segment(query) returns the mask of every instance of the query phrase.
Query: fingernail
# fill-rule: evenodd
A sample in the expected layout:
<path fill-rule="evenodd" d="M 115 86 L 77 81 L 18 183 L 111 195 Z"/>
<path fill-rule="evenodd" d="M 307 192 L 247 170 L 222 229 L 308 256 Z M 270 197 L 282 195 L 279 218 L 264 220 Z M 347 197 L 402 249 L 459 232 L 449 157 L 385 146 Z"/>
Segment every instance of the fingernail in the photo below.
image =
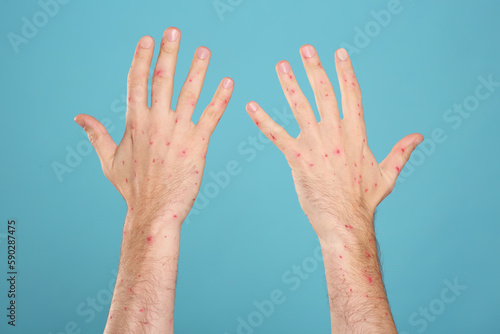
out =
<path fill-rule="evenodd" d="M 77 119 L 79 118 L 75 117 L 74 120 L 77 124 L 83 128 L 84 128 L 84 124 L 85 125 L 82 119 Z"/>
<path fill-rule="evenodd" d="M 179 33 L 179 31 L 175 28 L 171 28 L 166 31 L 166 39 L 171 42 L 177 40 Z"/>
<path fill-rule="evenodd" d="M 153 39 L 149 36 L 144 36 L 140 41 L 140 46 L 147 49 L 151 47 L 153 43 Z"/>
<path fill-rule="evenodd" d="M 345 49 L 342 48 L 337 51 L 337 55 L 339 59 L 339 60 L 343 61 L 347 60 L 348 56 L 348 55 Z"/>
<path fill-rule="evenodd" d="M 285 61 L 281 62 L 278 66 L 279 71 L 284 74 L 288 73 L 290 69 L 290 68 L 289 64 Z"/>
<path fill-rule="evenodd" d="M 258 108 L 256 103 L 254 102 L 250 102 L 248 105 L 248 110 L 252 112 L 256 112 Z"/>
<path fill-rule="evenodd" d="M 227 78 L 224 79 L 222 84 L 225 89 L 230 89 L 233 85 L 233 81 L 231 79 Z"/>
<path fill-rule="evenodd" d="M 209 54 L 209 50 L 205 47 L 199 47 L 197 53 L 198 58 L 202 59 L 206 59 L 207 58 Z"/>
<path fill-rule="evenodd" d="M 313 57 L 316 53 L 313 47 L 309 45 L 307 45 L 302 48 L 302 54 L 305 58 L 309 58 Z"/>

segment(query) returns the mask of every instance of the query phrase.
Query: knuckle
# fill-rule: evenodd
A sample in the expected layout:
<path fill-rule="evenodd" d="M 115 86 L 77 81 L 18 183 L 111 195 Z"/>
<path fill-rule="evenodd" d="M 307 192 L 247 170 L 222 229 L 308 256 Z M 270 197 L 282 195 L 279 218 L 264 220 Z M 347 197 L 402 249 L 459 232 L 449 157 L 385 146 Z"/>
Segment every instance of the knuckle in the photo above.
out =
<path fill-rule="evenodd" d="M 308 102 L 303 100 L 302 100 L 297 103 L 296 108 L 297 112 L 302 113 L 304 113 L 308 111 L 310 107 Z"/>
<path fill-rule="evenodd" d="M 196 100 L 197 95 L 192 91 L 188 89 L 182 89 L 179 98 L 179 100 L 186 100 L 190 101 L 192 100 Z"/>
<path fill-rule="evenodd" d="M 164 53 L 167 55 L 171 55 L 175 54 L 177 50 L 177 46 L 174 44 L 169 43 L 165 43 L 162 47 L 161 49 L 162 53 Z"/>

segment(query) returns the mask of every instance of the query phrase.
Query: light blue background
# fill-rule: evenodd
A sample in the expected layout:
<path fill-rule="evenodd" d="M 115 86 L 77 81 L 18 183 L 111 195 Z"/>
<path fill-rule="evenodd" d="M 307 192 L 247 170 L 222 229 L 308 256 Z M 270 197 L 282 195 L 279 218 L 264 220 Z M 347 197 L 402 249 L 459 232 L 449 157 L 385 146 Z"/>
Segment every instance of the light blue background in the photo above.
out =
<path fill-rule="evenodd" d="M 176 97 L 197 46 L 204 45 L 212 50 L 212 59 L 195 118 L 199 116 L 223 76 L 231 76 L 236 83 L 233 97 L 211 141 L 202 189 L 211 181 L 207 173 L 223 171 L 228 161 L 236 160 L 243 170 L 183 227 L 175 315 L 176 333 L 236 333 L 237 317 L 246 318 L 254 310 L 253 301 L 266 299 L 274 288 L 282 290 L 287 299 L 254 333 L 328 333 L 330 329 L 324 270 L 322 263 L 294 292 L 281 278 L 288 269 L 312 255 L 319 242 L 297 202 L 289 169 L 281 153 L 269 143 L 251 162 L 237 147 L 259 131 L 246 115 L 245 104 L 254 98 L 268 111 L 288 109 L 273 67 L 282 59 L 289 60 L 307 97 L 314 101 L 299 55 L 299 46 L 309 43 L 316 47 L 330 76 L 334 82 L 333 51 L 347 43 L 355 45 L 355 27 L 363 29 L 374 20 L 371 11 L 385 9 L 389 1 L 235 1 L 220 19 L 211 1 L 70 1 L 16 53 L 6 37 L 10 31 L 21 35 L 22 17 L 30 19 L 41 9 L 36 1 L 5 0 L 0 7 L 0 90 L 1 132 L 0 262 L 5 274 L 7 218 L 18 219 L 18 327 L 6 326 L 6 279 L 0 279 L 0 333 L 64 333 L 65 324 L 74 321 L 83 334 L 103 332 L 109 302 L 91 319 L 76 309 L 89 298 L 108 296 L 107 286 L 117 268 L 125 209 L 124 200 L 103 175 L 96 155 L 93 151 L 59 181 L 52 167 L 54 161 L 66 164 L 66 148 L 86 147 L 86 138 L 72 117 L 82 112 L 113 122 L 112 137 L 119 142 L 124 129 L 122 96 L 126 91 L 126 77 L 137 41 L 147 33 L 159 41 L 165 28 L 176 25 L 183 33 L 176 77 Z M 498 150 L 500 87 L 456 128 L 442 118 L 445 111 L 474 94 L 480 75 L 500 82 L 499 1 L 459 1 L 401 0 L 402 11 L 352 57 L 363 92 L 369 144 L 380 162 L 400 138 L 412 132 L 422 132 L 428 144 L 434 129 L 441 127 L 447 138 L 414 162 L 415 170 L 403 170 L 404 179 L 379 208 L 376 221 L 386 285 L 396 323 L 401 333 L 500 333 L 500 275 Z M 456 280 L 467 288 L 424 328 L 420 314 L 418 326 L 408 320 L 412 314 L 438 300 L 447 280 Z M 299 131 L 294 121 L 284 126 L 295 136 Z"/>

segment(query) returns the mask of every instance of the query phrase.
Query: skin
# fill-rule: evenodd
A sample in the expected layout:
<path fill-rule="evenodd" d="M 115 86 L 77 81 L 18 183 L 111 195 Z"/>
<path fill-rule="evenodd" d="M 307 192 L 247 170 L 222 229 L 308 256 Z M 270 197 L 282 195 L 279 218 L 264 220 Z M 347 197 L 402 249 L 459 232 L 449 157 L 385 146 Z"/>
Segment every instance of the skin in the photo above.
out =
<path fill-rule="evenodd" d="M 302 208 L 319 238 L 324 260 L 330 305 L 332 333 L 397 333 L 388 302 L 382 279 L 378 258 L 373 219 L 376 207 L 393 189 L 399 173 L 415 148 L 423 139 L 423 135 L 417 133 L 409 135 L 400 140 L 382 162 L 378 164 L 368 145 L 360 89 L 350 60 L 345 49 L 338 49 L 334 57 L 340 87 L 343 116 L 341 120 L 334 90 L 325 72 L 315 49 L 308 44 L 301 47 L 301 57 L 313 90 L 321 121 L 317 122 L 312 108 L 300 89 L 288 62 L 280 61 L 276 67 L 278 77 L 288 102 L 301 129 L 297 138 L 293 138 L 280 126 L 274 122 L 258 104 L 252 101 L 247 104 L 248 114 L 259 128 L 284 154 L 291 168 L 297 194 Z"/>
<path fill-rule="evenodd" d="M 148 81 L 154 49 L 154 40 L 148 36 L 143 37 L 138 43 L 128 78 L 128 101 L 125 133 L 119 145 L 115 144 L 103 125 L 90 115 L 79 114 L 74 120 L 84 128 L 99 157 L 105 175 L 125 199 L 128 209 L 123 229 L 123 237 L 118 274 L 107 322 L 104 333 L 174 333 L 174 304 L 181 225 L 191 208 L 198 193 L 202 179 L 209 139 L 225 109 L 233 91 L 233 82 L 229 77 L 222 80 L 211 102 L 204 111 L 198 123 L 194 124 L 191 118 L 202 88 L 210 57 L 210 51 L 203 46 L 196 50 L 187 78 L 181 90 L 175 111 L 171 106 L 175 70 L 181 31 L 171 26 L 164 33 L 153 77 L 151 95 L 151 107 L 148 107 Z"/>

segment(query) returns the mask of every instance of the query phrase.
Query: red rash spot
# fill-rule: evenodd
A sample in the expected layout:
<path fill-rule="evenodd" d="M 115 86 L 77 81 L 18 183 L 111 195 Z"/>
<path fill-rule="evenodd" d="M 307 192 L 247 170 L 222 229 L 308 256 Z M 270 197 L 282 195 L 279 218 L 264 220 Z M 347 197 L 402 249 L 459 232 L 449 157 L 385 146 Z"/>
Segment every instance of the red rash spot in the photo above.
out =
<path fill-rule="evenodd" d="M 325 153 L 325 157 L 328 157 L 327 153 L 326 155 Z"/>
<path fill-rule="evenodd" d="M 369 297 L 367 293 L 366 296 L 367 299 Z"/>
<path fill-rule="evenodd" d="M 339 258 L 342 259 L 343 258 L 340 254 Z"/>
<path fill-rule="evenodd" d="M 155 159 L 153 159 L 153 163 L 155 163 Z"/>
<path fill-rule="evenodd" d="M 135 163 L 137 163 L 137 160 L 134 160 Z"/>
<path fill-rule="evenodd" d="M 255 123 L 258 127 L 259 123 L 257 120 Z"/>
<path fill-rule="evenodd" d="M 148 322 L 145 322 L 145 324 L 148 324 Z"/>
<path fill-rule="evenodd" d="M 141 312 L 143 312 L 143 309 L 138 310 Z"/>
<path fill-rule="evenodd" d="M 165 44 L 166 43 L 162 42 L 161 46 L 164 46 Z"/>
<path fill-rule="evenodd" d="M 294 105 L 297 106 L 297 103 L 295 101 Z"/>
<path fill-rule="evenodd" d="M 347 79 L 344 79 L 345 82 L 347 82 Z"/>
<path fill-rule="evenodd" d="M 357 167 L 357 164 L 355 162 L 354 166 Z"/>
<path fill-rule="evenodd" d="M 276 139 L 274 135 L 271 133 L 270 134 L 270 135 L 274 141 Z"/>
<path fill-rule="evenodd" d="M 340 150 L 337 149 L 336 152 L 338 154 L 340 154 Z"/>
<path fill-rule="evenodd" d="M 132 292 L 132 289 L 130 287 L 130 292 Z"/>
<path fill-rule="evenodd" d="M 133 209 L 135 208 L 131 207 L 131 211 L 135 210 Z"/>
<path fill-rule="evenodd" d="M 357 85 L 353 82 L 352 85 L 355 86 Z"/>
<path fill-rule="evenodd" d="M 374 165 L 372 161 L 371 166 L 373 166 Z"/>
<path fill-rule="evenodd" d="M 126 177 L 126 183 L 128 183 L 128 179 Z"/>
<path fill-rule="evenodd" d="M 142 131 L 141 131 L 143 135 L 144 133 L 143 129 Z"/>
<path fill-rule="evenodd" d="M 153 237 L 149 236 L 148 238 L 147 236 L 147 243 L 150 243 L 150 245 L 153 241 Z"/>
<path fill-rule="evenodd" d="M 138 275 L 138 277 L 141 277 L 141 275 Z"/>
<path fill-rule="evenodd" d="M 362 158 L 365 159 L 365 156 L 363 154 Z"/>
<path fill-rule="evenodd" d="M 173 218 L 177 218 L 177 215 L 173 215 Z"/>
<path fill-rule="evenodd" d="M 182 154 L 186 154 L 186 151 L 184 150 L 183 149 Z"/>
<path fill-rule="evenodd" d="M 382 297 L 378 297 L 380 301 L 381 299 L 382 301 Z"/>
<path fill-rule="evenodd" d="M 365 192 L 368 192 L 368 188 L 367 189 L 366 187 Z"/>
<path fill-rule="evenodd" d="M 320 83 L 323 84 L 323 81 L 321 79 Z"/>
<path fill-rule="evenodd" d="M 299 157 L 302 155 L 299 153 L 298 152 L 296 156 Z"/>
<path fill-rule="evenodd" d="M 133 125 L 131 125 L 131 128 L 132 130 L 135 129 Z"/>
<path fill-rule="evenodd" d="M 325 94 L 325 97 L 328 97 L 329 95 L 330 94 Z"/>
<path fill-rule="evenodd" d="M 125 163 L 125 161 L 122 161 L 123 166 Z"/>
<path fill-rule="evenodd" d="M 195 201 L 195 198 L 191 199 L 194 201 Z"/>
<path fill-rule="evenodd" d="M 401 150 L 404 154 L 405 150 L 404 147 L 403 149 L 402 147 Z"/>
<path fill-rule="evenodd" d="M 400 172 L 400 168 L 397 166 L 394 168 L 399 172 Z"/>
<path fill-rule="evenodd" d="M 313 167 L 314 165 L 315 164 L 310 164 L 310 167 Z"/>
<path fill-rule="evenodd" d="M 308 125 L 310 125 L 310 122 L 308 122 Z"/>
<path fill-rule="evenodd" d="M 293 79 L 293 76 L 291 75 L 288 76 L 290 77 L 288 78 Z"/>
<path fill-rule="evenodd" d="M 129 103 L 131 101 L 131 97 L 129 97 L 128 99 Z"/>
<path fill-rule="evenodd" d="M 189 79 L 189 82 L 192 82 L 192 79 Z"/>
<path fill-rule="evenodd" d="M 157 100 L 153 101 L 156 103 L 159 101 Z"/>
<path fill-rule="evenodd" d="M 347 248 L 346 244 L 345 246 L 344 244 L 344 248 Z"/>
<path fill-rule="evenodd" d="M 339 269 L 342 270 L 342 268 Z"/>
<path fill-rule="evenodd" d="M 295 93 L 295 92 L 292 88 L 291 90 L 291 94 Z"/>
<path fill-rule="evenodd" d="M 161 163 L 162 165 L 164 162 L 164 160 L 162 160 Z"/>
<path fill-rule="evenodd" d="M 357 104 L 358 107 L 360 107 L 360 104 Z"/>
<path fill-rule="evenodd" d="M 166 146 L 169 146 L 170 144 L 170 142 L 167 142 Z"/>
<path fill-rule="evenodd" d="M 112 319 L 112 316 L 110 316 L 110 319 Z"/>
<path fill-rule="evenodd" d="M 127 310 L 127 307 L 124 307 L 124 310 Z"/>
<path fill-rule="evenodd" d="M 374 186 L 377 187 L 378 184 L 376 182 Z"/>
<path fill-rule="evenodd" d="M 352 292 L 352 288 L 351 287 L 350 292 Z"/>
<path fill-rule="evenodd" d="M 358 113 L 358 116 L 360 116 L 360 113 Z"/>
<path fill-rule="evenodd" d="M 226 105 L 228 103 L 227 99 L 225 99 L 224 102 Z"/>
<path fill-rule="evenodd" d="M 372 278 L 370 277 L 368 277 L 369 283 L 372 283 Z"/>
<path fill-rule="evenodd" d="M 200 171 L 195 171 L 196 174 L 200 173 L 198 172 Z"/>
<path fill-rule="evenodd" d="M 178 123 L 178 120 L 176 118 L 175 123 Z"/>
<path fill-rule="evenodd" d="M 366 321 L 366 318 L 364 318 L 364 321 Z"/>
<path fill-rule="evenodd" d="M 388 316 L 388 313 L 385 313 L 386 316 Z"/>
<path fill-rule="evenodd" d="M 366 139 L 363 139 L 363 142 L 366 142 Z"/>

